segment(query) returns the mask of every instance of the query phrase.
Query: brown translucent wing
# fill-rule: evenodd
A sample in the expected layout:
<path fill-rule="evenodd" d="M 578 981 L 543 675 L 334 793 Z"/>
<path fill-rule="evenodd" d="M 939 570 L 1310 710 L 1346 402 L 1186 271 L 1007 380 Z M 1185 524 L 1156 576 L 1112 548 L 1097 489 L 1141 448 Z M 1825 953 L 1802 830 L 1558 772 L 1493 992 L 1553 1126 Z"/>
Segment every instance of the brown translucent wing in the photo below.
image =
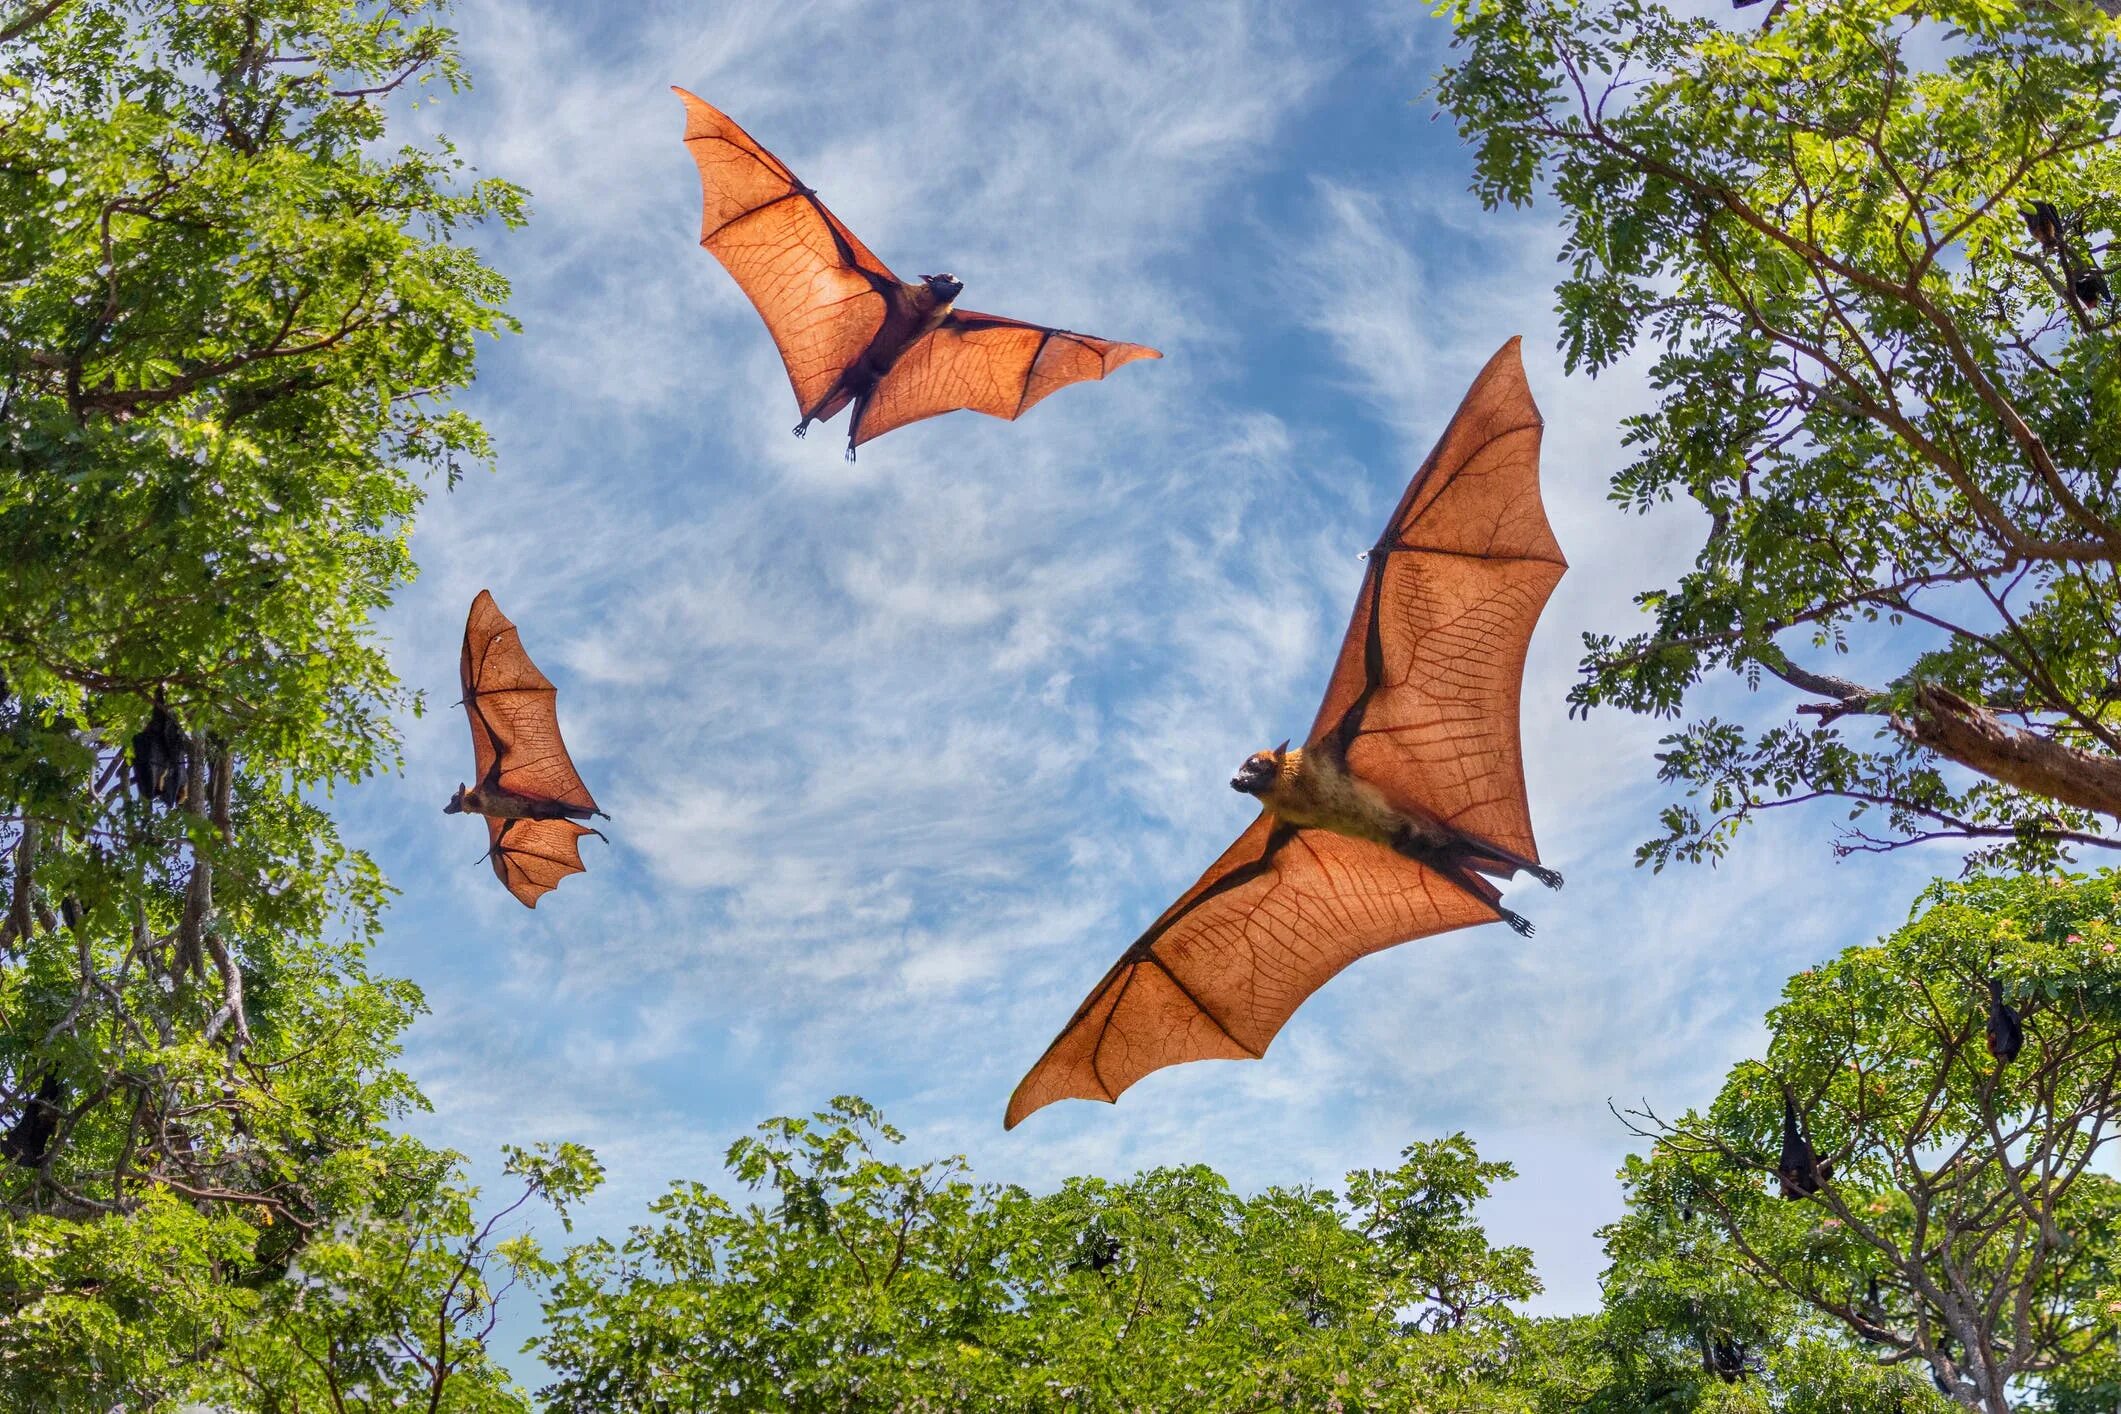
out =
<path fill-rule="evenodd" d="M 802 415 L 814 413 L 847 368 L 865 353 L 886 317 L 890 293 L 900 285 L 886 266 L 840 223 L 790 171 L 719 110 L 681 89 L 675 89 L 688 113 L 684 141 L 699 170 L 704 200 L 700 244 L 720 260 L 758 310 L 782 355 Z M 836 412 L 843 399 L 819 416 Z"/>
<path fill-rule="evenodd" d="M 1525 659 L 1536 620 L 1567 566 L 1542 509 L 1538 478 L 1542 420 L 1525 379 L 1515 337 L 1488 362 L 1413 480 L 1367 563 L 1364 584 L 1310 740 L 1340 749 L 1350 768 L 1404 811 L 1420 811 L 1537 862 L 1524 786 L 1518 703 Z"/>
<path fill-rule="evenodd" d="M 1111 1101 L 1151 1070 L 1192 1060 L 1257 1058 L 1305 999 L 1357 958 L 1406 941 L 1498 918 L 1496 906 L 1380 845 L 1328 832 L 1281 825 L 1264 812 L 1185 894 L 1122 956 L 1015 1090 L 1005 1117 L 1006 1128 L 1053 1101 L 1071 1097 Z"/>
<path fill-rule="evenodd" d="M 599 832 L 567 819 L 530 820 L 487 817 L 490 835 L 490 856 L 494 871 L 512 895 L 526 906 L 534 908 L 538 899 L 555 888 L 567 876 L 585 871 L 579 853 L 579 838 Z"/>
<path fill-rule="evenodd" d="M 857 445 L 912 422 L 963 408 L 1011 421 L 1056 390 L 1076 382 L 1101 379 L 1120 366 L 1139 359 L 1162 357 L 1158 350 L 965 310 L 953 313 L 907 349 L 873 391 L 852 438 Z"/>
<path fill-rule="evenodd" d="M 467 622 L 461 660 L 464 705 L 470 720 L 479 787 L 497 786 L 515 795 L 556 802 L 585 811 L 599 810 L 571 762 L 560 735 L 556 715 L 556 689 L 524 652 L 516 627 L 498 609 L 489 591 L 482 590 L 474 601 Z"/>

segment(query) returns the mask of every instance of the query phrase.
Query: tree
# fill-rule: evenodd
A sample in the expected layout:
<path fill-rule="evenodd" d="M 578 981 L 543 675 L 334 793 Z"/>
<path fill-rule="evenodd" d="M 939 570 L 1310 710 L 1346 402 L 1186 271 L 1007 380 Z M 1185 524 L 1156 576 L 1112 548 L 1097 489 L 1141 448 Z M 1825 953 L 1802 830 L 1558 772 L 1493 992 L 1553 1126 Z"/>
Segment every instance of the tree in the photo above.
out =
<path fill-rule="evenodd" d="M 1891 937 L 1794 978 L 1771 1016 L 1767 1057 L 1736 1066 L 1710 1108 L 1664 1123 L 1645 1106 L 1635 1117 L 1655 1148 L 1626 1171 L 1632 1214 L 1607 1236 L 1617 1269 L 1709 1324 L 1757 1340 L 1772 1329 L 1827 1331 L 1879 1363 L 1921 1370 L 1963 1407 L 2004 1414 L 2028 1380 L 2054 1391 L 2114 1388 L 2117 1317 L 2114 1275 L 2121 1252 L 2121 1183 L 2101 1171 L 2121 1113 L 2121 874 L 2074 879 L 2036 876 L 1934 885 L 1917 916 Z M 2007 1062 L 1990 1054 L 1990 978 L 2023 1026 L 2023 1050 Z M 1784 1107 L 1818 1164 L 1790 1158 Z M 1642 1296 L 1617 1302 L 1610 1282 L 1608 1318 Z M 1670 1304 L 1648 1323 L 1674 1325 Z"/>
<path fill-rule="evenodd" d="M 533 1345 L 558 1376 L 543 1395 L 559 1410 L 1240 1410 L 1529 1409 L 1509 1387 L 1518 1323 L 1506 1305 L 1538 1290 L 1524 1249 L 1491 1249 L 1470 1210 L 1510 1168 L 1482 1161 L 1463 1135 L 1409 1147 L 1399 1168 L 1350 1174 L 1347 1200 L 1321 1188 L 1270 1189 L 1247 1199 L 1205 1166 L 1153 1170 L 1123 1182 L 1073 1177 L 1045 1196 L 976 1182 L 960 1158 L 907 1166 L 888 1156 L 901 1137 L 865 1102 L 845 1096 L 811 1119 L 773 1119 L 729 1150 L 730 1174 L 758 1197 L 740 1208 L 698 1183 L 677 1185 L 624 1242 L 594 1241 L 568 1252 L 546 1306 L 547 1330 Z"/>
<path fill-rule="evenodd" d="M 457 1414 L 519 1414 L 530 1406 L 488 1349 L 501 1298 L 517 1283 L 548 1281 L 557 1271 L 528 1236 L 500 1236 L 502 1225 L 534 1197 L 548 1203 L 568 1226 L 568 1205 L 601 1182 L 601 1170 L 580 1146 L 564 1144 L 507 1152 L 505 1170 L 523 1180 L 521 1193 L 481 1221 L 473 1215 L 477 1192 L 451 1183 L 447 1161 L 395 1209 L 350 1216 L 307 1244 L 282 1278 L 263 1286 L 259 1303 L 224 1333 L 228 1345 L 216 1355 L 217 1383 L 209 1388 L 229 1407 L 269 1414 L 296 1414 L 312 1409 L 358 1414 L 416 1410 Z"/>
<path fill-rule="evenodd" d="M 1640 860 L 1712 858 L 1761 809 L 1839 799 L 1855 821 L 1836 848 L 1875 851 L 1942 836 L 2038 867 L 2072 847 L 2110 847 L 2097 818 L 2121 813 L 2121 686 L 2112 651 L 2121 629 L 2120 365 L 2111 282 L 2101 268 L 2121 214 L 2121 31 L 2080 0 L 1796 0 L 1751 34 L 1676 16 L 1652 0 L 1449 0 L 1459 53 L 1437 90 L 1476 153 L 1475 190 L 1489 207 L 1550 192 L 1563 206 L 1569 273 L 1557 288 L 1568 366 L 1599 372 L 1647 341 L 1659 407 L 1626 423 L 1635 460 L 1613 478 L 1613 499 L 1643 509 L 1685 494 L 1710 514 L 1710 533 L 1690 573 L 1639 598 L 1655 627 L 1629 636 L 1592 635 L 1573 702 L 1673 717 L 1714 670 L 1801 693 L 1794 718 L 1761 731 L 1707 717 L 1666 739 L 1661 777 L 1686 786 Z M 1854 651 L 1868 667 L 1851 677 L 1832 660 Z"/>
<path fill-rule="evenodd" d="M 381 97 L 464 76 L 429 0 L 63 0 L 0 9 L 0 542 L 0 888 L 0 1391 L 14 1408 L 143 1407 L 198 1387 L 305 1256 L 348 1221 L 396 1222 L 448 1202 L 453 1161 L 385 1128 L 419 1099 L 391 1061 L 420 993 L 363 967 L 388 890 L 369 859 L 339 840 L 319 794 L 394 763 L 391 713 L 408 705 L 368 625 L 411 569 L 405 542 L 424 479 L 486 456 L 484 433 L 446 400 L 472 378 L 475 337 L 506 328 L 505 285 L 460 239 L 475 224 L 521 220 L 522 194 L 501 181 L 469 181 L 449 146 L 388 148 Z"/>

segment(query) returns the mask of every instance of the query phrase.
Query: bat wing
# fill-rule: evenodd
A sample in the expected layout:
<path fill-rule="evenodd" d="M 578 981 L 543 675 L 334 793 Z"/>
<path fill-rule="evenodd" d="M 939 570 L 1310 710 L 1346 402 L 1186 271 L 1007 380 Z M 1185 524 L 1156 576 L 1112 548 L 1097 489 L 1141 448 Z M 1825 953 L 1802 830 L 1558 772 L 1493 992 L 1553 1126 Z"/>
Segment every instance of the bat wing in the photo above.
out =
<path fill-rule="evenodd" d="M 1158 350 L 986 314 L 956 311 L 907 349 L 877 386 L 863 410 L 852 440 L 857 445 L 912 422 L 965 408 L 1011 421 L 1057 389 L 1084 380 L 1099 380 L 1122 365 L 1140 359 L 1162 357 Z"/>
<path fill-rule="evenodd" d="M 1257 1058 L 1305 999 L 1355 959 L 1411 939 L 1497 919 L 1497 907 L 1383 846 L 1329 832 L 1283 825 L 1265 812 L 1122 957 L 1092 992 L 1014 1092 L 1005 1117 L 1006 1128 L 1055 1100 L 1073 1097 L 1110 1101 L 1152 1070 L 1192 1060 Z"/>
<path fill-rule="evenodd" d="M 685 144 L 698 166 L 704 199 L 700 243 L 724 265 L 759 312 L 780 351 L 802 415 L 829 419 L 845 402 L 840 398 L 824 411 L 816 411 L 848 367 L 865 353 L 885 319 L 898 279 L 779 161 L 722 112 L 682 89 L 674 89 L 686 107 Z"/>
<path fill-rule="evenodd" d="M 503 819 L 487 816 L 490 835 L 490 856 L 496 875 L 513 896 L 527 907 L 535 908 L 538 899 L 552 890 L 567 876 L 585 871 L 578 851 L 581 836 L 601 833 L 568 819 Z"/>
<path fill-rule="evenodd" d="M 1544 514 L 1537 477 L 1542 421 L 1525 379 L 1515 337 L 1489 360 L 1413 480 L 1368 561 L 1362 590 L 1310 739 L 1339 749 L 1350 768 L 1402 810 L 1423 812 L 1537 863 L 1524 785 L 1518 709 L 1523 668 L 1534 625 L 1567 565 Z"/>
<path fill-rule="evenodd" d="M 470 723 L 479 786 L 495 785 L 515 795 L 555 802 L 584 811 L 601 813 L 573 765 L 560 735 L 556 714 L 556 688 L 537 668 L 522 647 L 516 627 L 498 609 L 489 591 L 482 590 L 474 601 L 467 622 L 461 660 L 463 701 Z"/>

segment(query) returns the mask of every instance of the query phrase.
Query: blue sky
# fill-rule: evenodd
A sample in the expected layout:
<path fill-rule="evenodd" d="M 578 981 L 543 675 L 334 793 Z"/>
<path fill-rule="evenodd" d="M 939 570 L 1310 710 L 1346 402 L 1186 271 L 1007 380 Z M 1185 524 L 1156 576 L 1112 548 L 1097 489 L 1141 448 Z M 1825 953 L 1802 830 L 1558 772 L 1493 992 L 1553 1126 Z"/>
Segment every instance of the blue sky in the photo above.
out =
<path fill-rule="evenodd" d="M 486 240 L 526 330 L 492 348 L 466 404 L 495 434 L 499 466 L 428 502 L 414 543 L 423 574 L 384 622 L 398 670 L 431 708 L 406 724 L 405 772 L 338 793 L 344 825 L 401 890 L 377 966 L 420 983 L 433 1010 L 410 1034 L 406 1063 L 435 1105 L 414 1127 L 492 1176 L 499 1144 L 565 1137 L 592 1145 L 611 1175 L 576 1231 L 618 1233 L 673 1179 L 719 1179 L 722 1149 L 760 1120 L 859 1092 L 908 1132 L 911 1155 L 964 1152 L 982 1177 L 1049 1187 L 1065 1175 L 1204 1160 L 1243 1184 L 1324 1182 L 1457 1128 L 1522 1172 L 1487 1209 L 1493 1236 L 1533 1246 L 1553 1310 L 1595 1305 L 1599 1225 L 1620 1210 L 1613 1170 L 1630 1146 L 1606 1099 L 1683 1109 L 1753 1050 L 1785 975 L 1893 925 L 1950 852 L 1832 861 L 1832 811 L 1775 819 L 1720 868 L 1633 869 L 1662 795 L 1649 754 L 1665 725 L 1608 714 L 1569 721 L 1563 702 L 1585 630 L 1635 627 L 1631 595 L 1688 561 L 1706 524 L 1683 507 L 1640 518 L 1606 502 L 1623 415 L 1647 402 L 1638 368 L 1567 379 L 1555 354 L 1553 210 L 1486 214 L 1466 192 L 1469 158 L 1425 94 L 1446 34 L 1419 4 L 1303 7 L 1221 3 L 602 5 L 462 0 L 455 17 L 478 88 L 409 115 L 534 194 L 532 227 Z M 1253 807 L 1225 784 L 1246 752 L 1301 733 L 1315 709 L 1369 543 L 1475 370 L 1516 333 L 1546 420 L 1547 509 L 1572 564 L 1534 639 L 1522 713 L 1534 823 L 1565 890 L 1513 889 L 1536 939 L 1488 926 L 1366 959 L 1303 1007 L 1262 1061 L 1160 1071 L 1111 1106 L 1066 1103 L 1002 1132 L 1006 1095 L 1113 957 L 1246 825 Z M 1158 346 L 1167 357 L 1056 396 L 1014 425 L 960 413 L 891 434 L 843 462 L 844 420 L 799 443 L 788 383 L 755 313 L 697 241 L 698 195 L 673 82 L 721 106 L 787 162 L 900 274 L 953 270 L 967 305 Z M 560 716 L 581 772 L 613 818 L 582 875 L 527 913 L 477 864 L 483 832 L 439 810 L 470 765 L 454 674 L 465 607 L 488 587 L 560 690 Z M 1701 709 L 1779 715 L 1797 699 L 1730 690 Z"/>

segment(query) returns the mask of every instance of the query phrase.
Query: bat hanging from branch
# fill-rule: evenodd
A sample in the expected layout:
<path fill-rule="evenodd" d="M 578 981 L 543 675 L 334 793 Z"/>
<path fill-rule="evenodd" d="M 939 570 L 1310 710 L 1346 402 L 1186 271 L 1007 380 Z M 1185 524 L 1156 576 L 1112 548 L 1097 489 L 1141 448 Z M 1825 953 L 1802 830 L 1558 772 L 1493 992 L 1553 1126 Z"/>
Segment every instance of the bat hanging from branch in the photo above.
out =
<path fill-rule="evenodd" d="M 1985 1030 L 1986 1047 L 2000 1066 L 2009 1064 L 2021 1053 L 2025 1037 L 2021 1016 L 2004 999 L 1999 980 L 1991 975 L 1986 980 L 1988 1007 Z"/>
<path fill-rule="evenodd" d="M 489 591 L 482 590 L 473 602 L 466 624 L 461 663 L 463 702 L 469 720 L 475 756 L 476 786 L 460 785 L 443 812 L 482 814 L 488 823 L 493 870 L 513 896 L 529 908 L 567 876 L 585 870 L 578 852 L 579 837 L 602 832 L 575 822 L 596 816 L 606 818 L 577 774 L 560 735 L 556 714 L 556 689 L 524 651 L 516 626 L 499 611 Z"/>
<path fill-rule="evenodd" d="M 1492 881 L 1526 870 L 1551 888 L 1562 880 L 1539 864 L 1525 794 L 1517 714 L 1524 660 L 1539 613 L 1566 566 L 1539 499 L 1538 458 L 1542 427 L 1513 338 L 1484 367 L 1368 555 L 1363 585 L 1321 708 L 1302 749 L 1255 753 L 1230 783 L 1264 807 L 1250 827 L 1104 976 L 1010 1098 L 1006 1127 L 1062 1097 L 1112 1100 L 1152 1070 L 1192 1060 L 1258 1058 L 1304 999 L 1357 958 L 1412 939 L 1500 919 L 1526 935 L 1532 925 L 1504 906 Z"/>
<path fill-rule="evenodd" d="M 1012 421 L 1052 392 L 1071 383 L 1102 378 L 1128 361 L 1162 357 L 1155 349 L 954 308 L 962 284 L 951 274 L 927 275 L 913 285 L 900 280 L 818 200 L 817 195 L 727 116 L 683 89 L 674 89 L 687 109 L 684 142 L 697 164 L 704 198 L 700 244 L 723 264 L 758 310 L 778 348 L 797 396 L 798 436 L 852 404 L 847 457 L 862 443 L 914 421 L 965 408 Z"/>
<path fill-rule="evenodd" d="M 1815 1194 L 1831 1176 L 1832 1160 L 1819 1158 L 1802 1129 L 1793 1099 L 1786 1092 L 1780 1153 L 1776 1164 L 1780 1195 L 1785 1199 L 1795 1201 Z"/>
<path fill-rule="evenodd" d="M 143 800 L 174 808 L 184 799 L 186 771 L 191 755 L 191 741 L 179 721 L 167 707 L 162 692 L 158 690 L 149 722 L 131 738 L 130 753 L 133 779 L 137 792 Z"/>

